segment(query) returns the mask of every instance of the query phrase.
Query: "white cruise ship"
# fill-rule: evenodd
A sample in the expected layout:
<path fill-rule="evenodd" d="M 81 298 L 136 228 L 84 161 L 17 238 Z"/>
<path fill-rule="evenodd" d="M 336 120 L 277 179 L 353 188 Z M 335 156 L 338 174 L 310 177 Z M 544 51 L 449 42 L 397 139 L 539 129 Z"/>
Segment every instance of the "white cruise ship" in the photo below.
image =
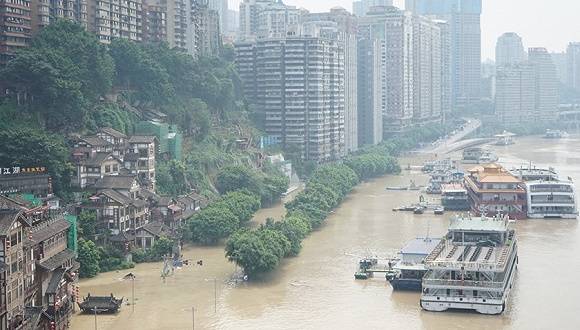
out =
<path fill-rule="evenodd" d="M 559 175 L 557 171 L 552 167 L 546 168 L 539 168 L 530 164 L 526 167 L 514 168 L 510 170 L 511 174 L 523 181 L 559 181 Z"/>
<path fill-rule="evenodd" d="M 425 260 L 425 265 L 428 270 L 422 281 L 422 293 L 420 303 L 422 308 L 428 311 L 445 311 L 449 309 L 473 310 L 483 314 L 500 314 L 505 310 L 514 280 L 518 261 L 517 251 L 518 247 L 516 235 L 514 230 L 509 229 L 509 219 L 505 217 L 469 217 L 456 216 L 451 218 L 448 233 Z"/>
<path fill-rule="evenodd" d="M 575 195 L 574 184 L 569 181 L 533 181 L 526 182 L 528 215 L 529 218 L 551 218 L 574 219 L 578 218 L 578 212 Z"/>

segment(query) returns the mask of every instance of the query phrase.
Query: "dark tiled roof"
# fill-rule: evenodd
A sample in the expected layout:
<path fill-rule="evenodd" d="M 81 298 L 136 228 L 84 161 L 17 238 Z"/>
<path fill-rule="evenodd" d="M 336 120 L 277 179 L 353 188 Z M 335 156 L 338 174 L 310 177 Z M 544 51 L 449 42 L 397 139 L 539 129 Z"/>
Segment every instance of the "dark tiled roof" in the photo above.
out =
<path fill-rule="evenodd" d="M 96 182 L 94 187 L 97 189 L 125 189 L 129 190 L 132 186 L 134 181 L 137 180 L 135 176 L 131 175 L 125 176 L 120 175 L 116 176 L 104 176 L 103 178 Z"/>
<path fill-rule="evenodd" d="M 164 223 L 156 222 L 151 222 L 145 225 L 144 225 L 142 229 L 157 237 L 162 236 L 160 235 L 172 236 L 173 234 L 170 228 L 163 224 Z"/>
<path fill-rule="evenodd" d="M 131 199 L 124 195 L 116 191 L 110 189 L 107 189 L 102 191 L 101 190 L 100 194 L 104 195 L 118 202 L 123 205 L 127 205 L 131 203 Z"/>
<path fill-rule="evenodd" d="M 12 209 L 4 209 L 0 211 L 0 236 L 6 236 L 9 232 L 12 224 L 20 218 L 23 221 L 29 226 L 31 225 L 29 221 L 25 217 L 21 215 L 21 211 Z"/>
<path fill-rule="evenodd" d="M 153 192 L 147 189 L 141 189 L 139 193 L 140 196 L 145 199 L 150 200 L 158 201 L 161 197 Z"/>
<path fill-rule="evenodd" d="M 58 288 L 59 284 L 63 277 L 66 271 L 64 268 L 57 268 L 53 273 L 46 290 L 45 293 L 48 294 L 55 294 L 58 290 Z"/>
<path fill-rule="evenodd" d="M 0 195 L 0 209 L 10 209 L 19 210 L 26 209 L 26 204 L 28 204 L 24 201 L 20 201 L 6 196 Z"/>
<path fill-rule="evenodd" d="M 100 131 L 105 134 L 109 135 L 115 138 L 126 138 L 128 137 L 124 134 L 112 128 L 106 127 L 105 128 L 101 128 Z"/>
<path fill-rule="evenodd" d="M 63 218 L 58 220 L 45 227 L 42 227 L 34 231 L 31 236 L 33 240 L 29 240 L 30 244 L 33 245 L 41 242 L 63 231 L 67 230 L 70 226 L 69 222 Z"/>
<path fill-rule="evenodd" d="M 113 236 L 112 236 L 108 239 L 113 242 L 125 242 L 132 241 L 134 240 L 134 236 L 125 232 L 122 232 L 117 235 Z"/>
<path fill-rule="evenodd" d="M 172 204 L 172 199 L 169 197 L 160 197 L 157 203 L 158 206 L 162 207 L 166 207 Z"/>
<path fill-rule="evenodd" d="M 134 162 L 138 161 L 139 157 L 139 154 L 137 153 L 126 153 L 123 158 L 124 161 Z"/>
<path fill-rule="evenodd" d="M 60 267 L 66 262 L 75 257 L 75 253 L 69 249 L 65 249 L 52 257 L 42 262 L 39 262 L 39 266 L 47 270 L 52 271 Z"/>
<path fill-rule="evenodd" d="M 79 307 L 84 310 L 86 309 L 91 310 L 95 309 L 100 310 L 117 310 L 121 306 L 123 299 L 117 299 L 113 297 L 113 295 L 107 297 L 97 296 L 90 296 L 90 293 L 83 301 L 82 303 L 79 303 Z"/>
<path fill-rule="evenodd" d="M 80 140 L 85 142 L 90 145 L 94 147 L 101 146 L 107 146 L 111 145 L 109 142 L 97 136 L 83 136 L 85 137 L 80 137 Z"/>
<path fill-rule="evenodd" d="M 154 136 L 133 136 L 129 138 L 129 143 L 151 143 L 155 142 L 156 137 Z"/>
<path fill-rule="evenodd" d="M 95 166 L 100 166 L 108 157 L 113 155 L 110 153 L 96 153 L 93 157 L 89 157 L 88 159 L 83 160 L 80 162 L 82 165 Z M 112 157 L 117 160 L 119 160 L 115 157 Z"/>
<path fill-rule="evenodd" d="M 140 199 L 135 199 L 131 201 L 131 205 L 136 206 L 134 207 L 141 208 L 146 206 L 149 204 L 145 201 Z"/>

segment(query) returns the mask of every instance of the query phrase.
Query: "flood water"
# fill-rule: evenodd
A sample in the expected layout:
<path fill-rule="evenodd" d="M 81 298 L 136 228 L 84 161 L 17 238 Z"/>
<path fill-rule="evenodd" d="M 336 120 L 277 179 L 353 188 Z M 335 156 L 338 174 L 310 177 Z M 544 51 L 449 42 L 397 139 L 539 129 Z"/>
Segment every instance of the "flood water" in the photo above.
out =
<path fill-rule="evenodd" d="M 408 240 L 428 234 L 433 237 L 445 235 L 449 216 L 419 215 L 392 212 L 392 208 L 418 200 L 419 192 L 390 192 L 385 190 L 386 185 L 407 185 L 412 178 L 419 184 L 426 184 L 427 176 L 417 172 L 406 172 L 399 176 L 392 176 L 361 184 L 329 219 L 325 226 L 311 235 L 305 242 L 301 253 L 297 258 L 286 259 L 279 269 L 262 280 L 235 284 L 230 281 L 237 268 L 225 260 L 223 247 L 188 248 L 183 252 L 186 258 L 205 261 L 203 267 L 185 267 L 164 281 L 160 278 L 161 264 L 143 264 L 130 271 L 136 274 L 135 295 L 137 300 L 134 313 L 131 306 L 123 306 L 120 314 L 97 316 L 98 329 L 193 329 L 192 306 L 195 306 L 195 329 L 510 329 L 578 329 L 580 325 L 580 288 L 577 284 L 580 271 L 580 229 L 576 220 L 526 220 L 515 223 L 519 240 L 519 268 L 508 308 L 501 316 L 490 316 L 457 312 L 435 313 L 422 311 L 419 305 L 419 293 L 394 292 L 382 276 L 366 281 L 356 281 L 353 276 L 359 257 L 368 255 L 393 256 Z M 563 177 L 573 177 L 580 192 L 580 138 L 574 138 L 559 140 L 546 140 L 539 138 L 520 138 L 513 146 L 493 147 L 506 167 L 514 167 L 532 161 L 537 165 L 553 165 Z M 113 293 L 131 300 L 131 283 L 120 280 L 127 271 L 102 274 L 94 279 L 81 281 L 81 295 Z M 72 323 L 72 329 L 95 329 L 95 318 L 90 315 L 76 315 Z M 285 212 L 282 206 L 261 210 L 257 217 L 262 221 L 268 217 L 278 217 Z M 401 163 L 421 164 L 423 159 L 411 158 Z"/>

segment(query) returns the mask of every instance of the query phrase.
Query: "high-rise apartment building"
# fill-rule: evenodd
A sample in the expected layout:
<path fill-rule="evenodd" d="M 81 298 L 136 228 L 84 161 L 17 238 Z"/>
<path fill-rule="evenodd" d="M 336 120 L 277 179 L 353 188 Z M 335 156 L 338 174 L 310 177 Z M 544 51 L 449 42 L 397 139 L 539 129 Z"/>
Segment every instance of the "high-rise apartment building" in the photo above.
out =
<path fill-rule="evenodd" d="M 535 97 L 534 93 L 536 88 L 534 70 L 532 64 L 519 62 L 521 63 L 509 64 L 498 67 L 496 72 L 496 85 L 497 91 L 495 95 L 495 105 L 496 117 L 503 125 L 508 126 L 521 123 L 530 122 L 534 117 Z"/>
<path fill-rule="evenodd" d="M 413 17 L 410 12 L 400 10 L 394 7 L 390 7 L 384 14 L 385 20 L 385 85 L 386 95 L 384 111 L 384 120 L 383 127 L 385 134 L 400 132 L 408 127 L 412 124 L 414 109 L 415 111 L 414 100 L 415 95 L 414 86 L 415 69 L 414 66 L 414 44 Z"/>
<path fill-rule="evenodd" d="M 447 114 L 451 113 L 452 107 L 452 69 L 451 46 L 451 41 L 450 26 L 448 22 L 441 20 L 433 19 L 439 28 L 441 34 L 440 39 L 441 37 L 441 109 L 443 120 L 446 120 Z"/>
<path fill-rule="evenodd" d="M 559 80 L 561 84 L 566 85 L 568 84 L 568 60 L 567 53 L 565 52 L 552 52 L 551 54 L 552 58 L 557 70 Z"/>
<path fill-rule="evenodd" d="M 553 63 L 550 53 L 544 48 L 531 48 L 528 50 L 529 62 L 534 67 L 535 81 L 535 99 L 534 118 L 538 121 L 552 121 L 557 119 L 559 102 L 559 84 L 556 66 Z"/>
<path fill-rule="evenodd" d="M 121 38 L 136 41 L 142 41 L 143 33 L 143 17 L 142 0 L 130 0 L 126 1 L 114 0 L 96 0 L 89 2 L 88 9 L 88 22 L 89 30 L 95 33 L 100 41 L 109 44 L 113 38 Z"/>
<path fill-rule="evenodd" d="M 238 35 L 238 40 L 240 41 L 264 38 L 284 38 L 288 32 L 299 25 L 302 11 L 294 7 L 284 5 L 281 1 L 275 0 L 244 0 L 240 5 L 240 16 L 239 20 L 240 24 Z"/>
<path fill-rule="evenodd" d="M 432 15 L 449 23 L 451 39 L 452 79 L 453 107 L 463 108 L 480 100 L 481 64 L 481 27 L 480 18 L 482 10 L 482 0 L 442 0 L 438 1 L 428 0 L 406 0 L 406 9 L 420 15 Z"/>
<path fill-rule="evenodd" d="M 169 40 L 167 35 L 168 29 L 167 25 L 168 23 L 168 7 L 160 3 L 162 2 L 148 0 L 143 7 L 144 26 L 143 31 L 143 37 L 144 41 L 157 43 L 158 42 L 165 42 Z"/>
<path fill-rule="evenodd" d="M 437 23 L 426 17 L 422 16 L 413 16 L 413 70 L 414 74 L 413 79 L 413 119 L 414 123 L 421 125 L 431 121 L 437 121 L 441 119 L 442 93 L 442 75 L 443 71 L 442 54 L 442 36 L 441 29 Z"/>
<path fill-rule="evenodd" d="M 216 11 L 218 15 L 219 21 L 219 27 L 220 31 L 230 31 L 230 25 L 232 22 L 230 21 L 229 10 L 228 0 L 208 0 L 209 9 Z"/>
<path fill-rule="evenodd" d="M 209 57 L 215 57 L 219 55 L 221 51 L 222 45 L 220 25 L 220 15 L 218 11 L 210 9 L 207 0 L 200 0 L 195 8 L 194 14 L 193 15 L 198 24 L 197 35 L 195 38 L 197 42 L 197 51 L 200 56 Z"/>
<path fill-rule="evenodd" d="M 0 3 L 0 65 L 4 64 L 14 56 L 15 52 L 29 44 L 32 32 L 31 13 L 31 1 L 27 0 L 5 0 Z"/>
<path fill-rule="evenodd" d="M 373 37 L 372 28 L 369 24 L 359 28 L 357 71 L 358 78 L 357 113 L 358 141 L 358 146 L 379 144 L 383 140 L 383 77 L 384 41 L 378 39 Z"/>
<path fill-rule="evenodd" d="M 354 1 L 353 4 L 353 11 L 354 15 L 361 17 L 366 15 L 372 7 L 381 6 L 385 7 L 394 5 L 392 0 L 360 0 L 358 1 Z"/>
<path fill-rule="evenodd" d="M 526 53 L 524 49 L 521 37 L 515 33 L 509 32 L 501 35 L 498 39 L 496 45 L 496 66 L 501 66 L 515 64 L 520 63 L 526 60 Z"/>
<path fill-rule="evenodd" d="M 35 32 L 44 27 L 58 20 L 67 19 L 78 23 L 87 29 L 89 25 L 88 12 L 89 0 L 71 0 L 61 1 L 39 0 L 31 1 L 32 15 L 32 27 Z"/>
<path fill-rule="evenodd" d="M 352 152 L 358 150 L 358 131 L 357 84 L 358 80 L 357 75 L 357 53 L 356 18 L 343 8 L 338 7 L 330 10 L 331 12 L 306 14 L 302 16 L 303 34 L 307 34 L 306 30 L 310 30 L 308 34 L 322 36 L 328 38 L 337 40 L 344 53 L 344 120 L 344 136 L 345 152 Z"/>
<path fill-rule="evenodd" d="M 250 101 L 263 116 L 265 130 L 267 134 L 284 148 L 294 147 L 300 149 L 304 159 L 322 162 L 337 159 L 344 155 L 344 51 L 337 40 L 319 36 L 309 36 L 296 35 L 283 38 L 264 38 L 251 43 L 236 43 L 236 61 L 245 85 L 254 85 L 255 99 Z"/>
<path fill-rule="evenodd" d="M 575 43 L 570 43 L 567 49 L 567 74 L 568 86 L 580 91 L 580 42 L 573 42 Z"/>
<path fill-rule="evenodd" d="M 551 56 L 545 48 L 530 48 L 528 54 L 528 61 L 514 64 L 509 64 L 497 67 L 497 73 L 496 82 L 497 88 L 495 99 L 496 114 L 504 125 L 524 124 L 534 122 L 547 122 L 557 120 L 558 114 L 559 93 L 557 72 Z"/>

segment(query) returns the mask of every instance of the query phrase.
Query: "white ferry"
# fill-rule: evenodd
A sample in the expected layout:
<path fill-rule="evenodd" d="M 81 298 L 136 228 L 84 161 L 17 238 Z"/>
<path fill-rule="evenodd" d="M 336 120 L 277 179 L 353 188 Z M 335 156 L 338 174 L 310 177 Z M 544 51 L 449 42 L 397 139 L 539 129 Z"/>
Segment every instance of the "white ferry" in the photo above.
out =
<path fill-rule="evenodd" d="M 527 212 L 529 218 L 549 218 L 576 219 L 578 216 L 578 212 L 575 195 L 574 184 L 570 181 L 532 181 L 526 182 L 527 192 L 527 204 L 528 208 Z"/>
<path fill-rule="evenodd" d="M 475 147 L 471 148 L 466 148 L 463 152 L 463 164 L 484 164 L 493 163 L 498 161 L 498 157 L 493 153 L 483 148 L 479 147 Z"/>
<path fill-rule="evenodd" d="M 551 139 L 559 139 L 566 138 L 570 135 L 567 132 L 559 130 L 552 130 L 548 129 L 545 134 L 544 137 L 544 138 Z"/>
<path fill-rule="evenodd" d="M 451 220 L 448 233 L 426 259 L 425 264 L 428 271 L 423 278 L 420 304 L 422 308 L 428 311 L 445 311 L 449 309 L 473 310 L 483 314 L 500 314 L 505 310 L 514 280 L 518 261 L 517 251 L 518 247 L 515 231 L 508 228 L 510 220 L 506 217 L 470 217 L 454 216 Z"/>
<path fill-rule="evenodd" d="M 509 172 L 519 179 L 526 182 L 531 181 L 559 181 L 559 175 L 553 167 L 545 168 L 540 168 L 531 165 L 531 164 L 525 167 L 523 166 L 519 168 L 514 168 Z"/>

